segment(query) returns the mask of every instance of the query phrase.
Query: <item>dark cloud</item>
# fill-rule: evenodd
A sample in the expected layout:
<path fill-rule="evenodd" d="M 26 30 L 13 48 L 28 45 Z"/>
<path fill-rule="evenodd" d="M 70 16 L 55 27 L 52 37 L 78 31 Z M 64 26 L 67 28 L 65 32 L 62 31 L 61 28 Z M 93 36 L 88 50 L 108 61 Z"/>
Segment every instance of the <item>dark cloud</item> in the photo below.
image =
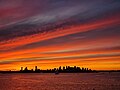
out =
<path fill-rule="evenodd" d="M 56 45 L 56 46 L 60 44 L 61 44 L 61 45 L 66 43 L 71 42 L 71 43 L 76 41 L 79 42 L 83 43 L 87 42 L 91 42 L 102 39 L 106 38 L 110 39 L 109 38 L 115 37 L 120 38 L 119 34 L 120 34 L 119 26 L 113 26 L 115 27 L 110 26 L 112 27 L 108 27 L 104 29 L 95 30 L 83 32 L 78 33 L 74 34 L 67 35 L 60 37 L 50 39 L 42 41 L 29 44 L 21 46 L 16 47 L 9 50 L 10 49 L 6 50 L 0 50 L 1 52 L 10 51 L 18 50 L 23 49 L 28 49 L 32 48 L 31 49 L 33 48 L 40 47 L 42 48 L 43 46 L 47 46 L 45 47 L 52 45 Z M 24 34 L 27 35 L 26 33 L 28 32 L 24 32 L 24 29 L 22 33 L 19 34 L 25 36 L 24 35 Z M 31 30 L 31 33 L 29 32 L 28 34 L 32 34 L 37 32 L 32 32 L 33 28 L 28 30 Z M 1 35 L 0 37 L 2 37 L 2 33 Z M 118 44 L 120 43 L 118 40 Z M 10 36 L 12 34 L 11 32 Z M 49 29 L 52 30 L 54 29 Z M 39 30 L 38 32 L 40 32 Z M 16 35 L 16 33 L 14 34 Z M 9 36 L 8 38 L 10 38 Z M 42 34 L 42 31 L 41 32 Z M 17 33 L 18 34 L 20 33 Z M 4 38 L 4 35 L 3 36 Z"/>

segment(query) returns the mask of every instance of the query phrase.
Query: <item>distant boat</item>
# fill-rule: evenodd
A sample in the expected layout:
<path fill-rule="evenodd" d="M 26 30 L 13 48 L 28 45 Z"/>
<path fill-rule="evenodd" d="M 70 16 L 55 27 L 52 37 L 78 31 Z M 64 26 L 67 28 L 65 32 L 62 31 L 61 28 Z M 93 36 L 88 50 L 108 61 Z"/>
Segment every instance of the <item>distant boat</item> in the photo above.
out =
<path fill-rule="evenodd" d="M 55 75 L 58 75 L 60 73 L 57 71 L 56 70 Z"/>

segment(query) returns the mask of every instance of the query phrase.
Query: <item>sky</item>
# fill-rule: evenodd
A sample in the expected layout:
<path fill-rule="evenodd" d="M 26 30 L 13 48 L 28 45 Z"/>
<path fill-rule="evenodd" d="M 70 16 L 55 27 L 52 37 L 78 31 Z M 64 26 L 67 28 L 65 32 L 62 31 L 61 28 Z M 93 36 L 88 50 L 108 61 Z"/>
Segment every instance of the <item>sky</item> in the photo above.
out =
<path fill-rule="evenodd" d="M 34 66 L 38 66 L 38 68 L 43 69 L 48 69 L 61 66 L 78 66 L 83 67 L 90 68 L 94 70 L 120 70 L 120 0 L 0 0 L 0 70 L 18 70 L 22 67 L 28 67 L 28 69 L 34 68 Z"/>

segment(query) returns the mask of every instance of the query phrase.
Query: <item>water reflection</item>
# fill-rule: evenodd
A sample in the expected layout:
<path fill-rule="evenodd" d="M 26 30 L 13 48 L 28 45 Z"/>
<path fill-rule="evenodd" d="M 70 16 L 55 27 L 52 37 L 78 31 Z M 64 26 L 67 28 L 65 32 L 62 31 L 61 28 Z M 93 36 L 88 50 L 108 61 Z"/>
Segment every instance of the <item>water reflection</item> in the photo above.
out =
<path fill-rule="evenodd" d="M 118 90 L 120 89 L 120 77 L 119 75 L 120 73 L 110 73 L 112 74 L 106 73 L 88 73 L 79 73 L 61 74 L 58 75 L 52 74 L 47 73 L 49 74 L 42 73 L 44 74 L 31 73 L 33 74 L 28 73 L 30 74 L 0 74 L 0 90 L 115 90 L 113 89 Z"/>

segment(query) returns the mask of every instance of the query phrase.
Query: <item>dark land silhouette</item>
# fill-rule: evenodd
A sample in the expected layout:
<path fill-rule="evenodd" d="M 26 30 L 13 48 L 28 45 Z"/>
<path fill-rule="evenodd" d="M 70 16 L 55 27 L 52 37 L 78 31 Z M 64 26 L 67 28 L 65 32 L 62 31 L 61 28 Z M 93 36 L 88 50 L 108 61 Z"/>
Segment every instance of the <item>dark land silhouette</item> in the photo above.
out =
<path fill-rule="evenodd" d="M 57 68 L 49 69 L 44 70 L 40 69 L 36 66 L 34 67 L 36 68 L 29 70 L 28 67 L 20 67 L 22 68 L 18 71 L 10 71 L 12 70 L 8 71 L 0 71 L 2 73 L 6 72 L 7 73 L 57 73 L 55 74 L 60 73 L 74 73 L 87 72 L 93 72 L 93 70 L 86 68 L 81 67 L 83 68 L 81 68 L 76 66 L 70 67 L 72 66 L 65 66 L 61 67 L 61 66 Z"/>
<path fill-rule="evenodd" d="M 21 69 L 18 71 L 10 71 L 12 70 L 8 71 L 0 71 L 0 73 L 53 73 L 57 74 L 62 73 L 86 73 L 99 72 L 120 72 L 120 70 L 92 70 L 88 68 L 81 67 L 81 68 L 77 66 L 72 66 L 74 67 L 69 66 L 65 66 L 61 67 L 61 66 L 57 68 L 43 70 L 38 68 L 39 67 L 35 66 L 35 69 L 33 69 L 29 70 L 28 67 L 23 68 L 22 66 Z"/>
<path fill-rule="evenodd" d="M 29 70 L 27 69 L 29 68 L 25 67 L 24 70 L 22 66 L 20 72 L 34 72 L 41 73 L 39 72 L 44 73 L 57 73 L 55 72 L 62 73 L 73 73 L 86 72 L 92 72 L 92 70 L 87 68 L 82 68 L 84 67 L 81 68 L 76 66 L 72 67 L 71 66 L 67 66 L 63 67 L 65 66 L 61 67 L 61 65 L 59 68 L 47 69 L 46 70 L 38 69 L 36 65 L 34 71 L 33 69 Z"/>

